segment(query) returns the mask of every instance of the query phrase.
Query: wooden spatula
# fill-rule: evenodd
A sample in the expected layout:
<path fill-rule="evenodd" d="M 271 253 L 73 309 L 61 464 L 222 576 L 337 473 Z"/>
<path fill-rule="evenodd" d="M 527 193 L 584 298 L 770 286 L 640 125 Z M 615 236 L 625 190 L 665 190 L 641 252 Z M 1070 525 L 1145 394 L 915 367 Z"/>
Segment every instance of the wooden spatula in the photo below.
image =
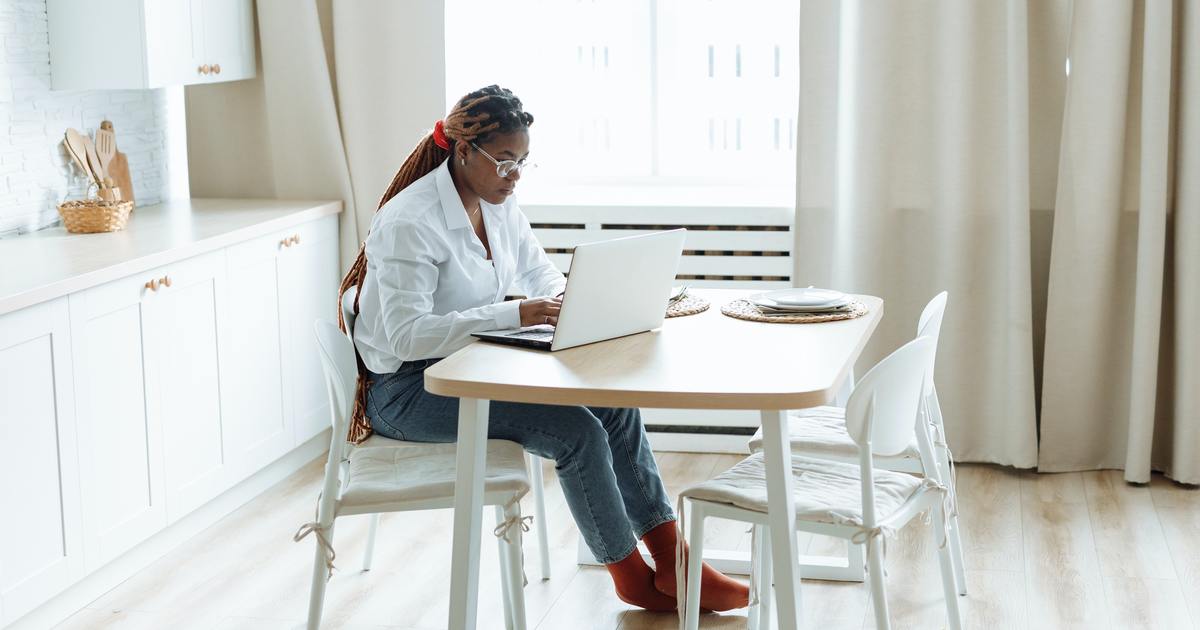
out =
<path fill-rule="evenodd" d="M 65 139 L 68 149 L 72 155 L 77 161 L 85 173 L 98 187 L 102 185 L 102 181 L 94 171 L 88 156 L 87 148 L 91 145 L 91 141 L 84 135 L 72 128 L 68 128 L 65 133 Z"/>
<path fill-rule="evenodd" d="M 103 187 L 103 179 L 107 176 L 102 168 L 100 162 L 95 146 L 90 137 L 86 135 L 81 135 L 83 142 L 88 164 L 91 169 L 96 180 L 101 187 Z"/>
<path fill-rule="evenodd" d="M 103 125 L 96 131 L 95 138 L 96 150 L 102 174 L 102 178 L 107 186 L 111 186 L 111 175 L 109 171 L 109 166 L 116 152 L 115 137 L 110 124 L 107 130 Z"/>

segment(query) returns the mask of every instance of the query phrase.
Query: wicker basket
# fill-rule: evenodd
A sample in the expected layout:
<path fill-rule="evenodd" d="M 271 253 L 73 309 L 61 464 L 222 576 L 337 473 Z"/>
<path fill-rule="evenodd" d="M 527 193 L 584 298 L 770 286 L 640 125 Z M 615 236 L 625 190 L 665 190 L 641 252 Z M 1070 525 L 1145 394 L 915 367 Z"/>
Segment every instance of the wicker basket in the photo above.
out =
<path fill-rule="evenodd" d="M 108 201 L 96 199 L 64 201 L 57 208 L 67 231 L 73 233 L 94 233 L 119 231 L 125 227 L 133 207 L 133 201 Z"/>

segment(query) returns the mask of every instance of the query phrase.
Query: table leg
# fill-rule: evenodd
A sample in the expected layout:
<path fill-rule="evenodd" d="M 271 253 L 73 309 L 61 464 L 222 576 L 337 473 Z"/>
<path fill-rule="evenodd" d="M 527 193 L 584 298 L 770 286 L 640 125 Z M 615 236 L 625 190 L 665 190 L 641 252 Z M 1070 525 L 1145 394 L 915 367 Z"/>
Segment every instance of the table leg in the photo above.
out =
<path fill-rule="evenodd" d="M 475 628 L 477 616 L 480 546 L 484 481 L 486 466 L 489 400 L 462 398 L 459 403 L 459 419 L 456 455 L 457 476 L 455 489 L 449 618 L 449 629 L 471 630 Z"/>
<path fill-rule="evenodd" d="M 788 436 L 788 425 L 786 411 L 764 410 L 762 414 L 762 425 L 764 437 L 763 449 L 766 471 L 768 506 L 768 518 L 778 620 L 778 629 L 783 630 L 794 630 L 798 627 L 800 616 L 800 578 L 795 531 L 795 514 L 791 460 L 791 448 Z"/>

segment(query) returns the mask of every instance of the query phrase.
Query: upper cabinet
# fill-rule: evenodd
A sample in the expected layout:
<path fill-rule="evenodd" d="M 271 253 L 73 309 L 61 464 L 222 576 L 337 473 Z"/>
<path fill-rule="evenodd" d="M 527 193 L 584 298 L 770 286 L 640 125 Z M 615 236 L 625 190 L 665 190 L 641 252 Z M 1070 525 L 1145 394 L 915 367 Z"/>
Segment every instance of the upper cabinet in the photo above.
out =
<path fill-rule="evenodd" d="M 48 0 L 48 8 L 53 88 L 57 90 L 78 89 L 136 89 L 237 80 L 254 77 L 256 67 L 252 0 L 109 0 L 105 2 L 90 0 Z"/>

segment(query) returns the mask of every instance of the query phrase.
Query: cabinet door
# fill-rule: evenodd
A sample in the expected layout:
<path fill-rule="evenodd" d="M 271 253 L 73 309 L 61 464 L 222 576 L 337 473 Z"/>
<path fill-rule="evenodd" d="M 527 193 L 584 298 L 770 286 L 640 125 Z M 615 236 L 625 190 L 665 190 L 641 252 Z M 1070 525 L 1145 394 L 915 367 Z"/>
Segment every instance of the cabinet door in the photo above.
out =
<path fill-rule="evenodd" d="M 252 4 L 250 0 L 201 0 L 204 37 L 204 58 L 213 70 L 208 78 L 213 81 L 224 81 L 248 78 L 255 76 L 255 54 L 254 50 Z"/>
<path fill-rule="evenodd" d="M 227 299 L 221 309 L 221 335 L 220 370 L 225 449 L 236 471 L 234 476 L 240 480 L 291 450 L 293 443 L 291 416 L 284 413 L 282 368 L 280 345 L 281 334 L 277 263 L 282 237 L 270 236 L 233 246 L 227 250 Z"/>
<path fill-rule="evenodd" d="M 337 289 L 340 282 L 338 259 L 337 216 L 329 216 L 290 231 L 289 235 L 298 237 L 298 242 L 285 248 L 280 254 L 280 300 L 283 326 L 282 353 L 285 369 L 285 400 L 294 420 L 295 444 L 299 445 L 331 425 L 323 373 L 316 345 L 314 323 L 317 319 L 337 321 Z"/>
<path fill-rule="evenodd" d="M 146 347 L 147 406 L 151 411 L 150 424 L 161 427 L 163 446 L 164 488 L 168 523 L 174 522 L 226 489 L 230 484 L 222 438 L 222 420 L 218 371 L 218 307 L 224 296 L 224 254 L 219 252 L 193 258 L 168 266 L 161 275 L 170 285 L 160 287 L 146 303 L 147 338 Z"/>
<path fill-rule="evenodd" d="M 170 85 L 189 84 L 207 81 L 209 76 L 200 71 L 201 66 L 206 63 L 204 53 L 203 9 L 202 0 L 175 0 L 167 2 L 147 0 L 144 4 L 147 85 L 152 88 Z"/>
<path fill-rule="evenodd" d="M 148 421 L 145 384 L 146 366 L 143 342 L 147 331 L 147 307 L 156 295 L 144 284 L 163 275 L 161 269 L 75 293 L 69 296 L 80 472 L 84 553 L 87 572 L 93 571 L 164 527 L 166 519 L 162 483 L 161 435 L 156 424 Z"/>
<path fill-rule="evenodd" d="M 6 506 L 0 522 L 0 617 L 0 625 L 20 617 L 82 577 L 84 569 L 82 552 L 76 443 L 74 387 L 72 382 L 70 324 L 66 297 L 0 316 L 0 505 Z"/>

